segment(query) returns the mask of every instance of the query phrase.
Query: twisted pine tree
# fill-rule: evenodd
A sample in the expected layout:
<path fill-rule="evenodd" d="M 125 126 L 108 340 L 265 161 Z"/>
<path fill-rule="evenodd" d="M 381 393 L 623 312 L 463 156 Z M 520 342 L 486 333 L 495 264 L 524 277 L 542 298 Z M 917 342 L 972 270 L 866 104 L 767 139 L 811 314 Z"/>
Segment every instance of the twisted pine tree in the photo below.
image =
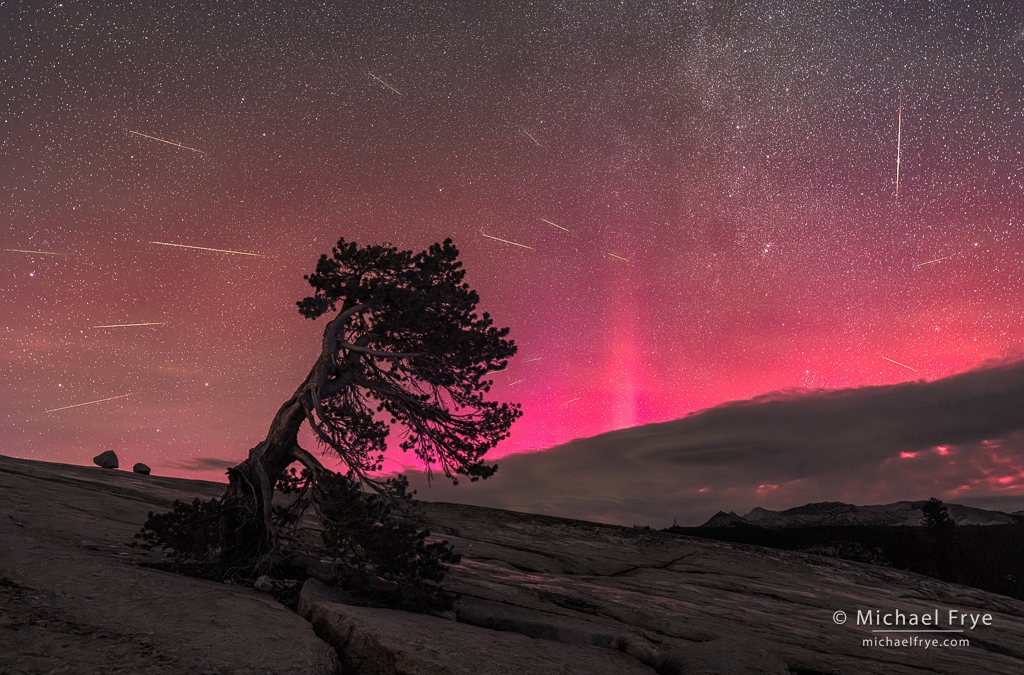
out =
<path fill-rule="evenodd" d="M 437 605 L 446 564 L 458 559 L 446 542 L 425 543 L 428 532 L 416 529 L 404 515 L 410 497 L 404 478 L 381 480 L 371 474 L 380 467 L 390 431 L 397 425 L 402 449 L 418 456 L 430 472 L 437 470 L 456 483 L 461 475 L 472 481 L 491 476 L 497 468 L 483 463 L 486 452 L 507 436 L 512 423 L 522 414 L 518 405 L 486 400 L 491 383 L 487 374 L 504 369 L 517 350 L 506 328 L 496 329 L 488 313 L 477 314 L 478 295 L 463 281 L 465 272 L 450 238 L 418 254 L 384 245 L 358 246 L 341 238 L 330 257 L 322 255 L 313 274 L 305 277 L 315 292 L 297 303 L 301 314 L 311 320 L 336 312 L 325 327 L 319 355 L 307 376 L 276 413 L 265 439 L 250 450 L 247 460 L 228 470 L 229 485 L 222 499 L 176 505 L 173 512 L 151 516 L 140 536 L 149 544 L 169 549 L 176 560 L 207 576 L 251 576 L 302 559 L 332 562 L 340 582 L 363 589 L 383 587 L 403 604 Z M 325 450 L 336 455 L 347 469 L 343 474 L 330 470 L 297 441 L 302 423 L 308 424 Z M 275 490 L 289 494 L 284 505 L 274 503 Z"/>

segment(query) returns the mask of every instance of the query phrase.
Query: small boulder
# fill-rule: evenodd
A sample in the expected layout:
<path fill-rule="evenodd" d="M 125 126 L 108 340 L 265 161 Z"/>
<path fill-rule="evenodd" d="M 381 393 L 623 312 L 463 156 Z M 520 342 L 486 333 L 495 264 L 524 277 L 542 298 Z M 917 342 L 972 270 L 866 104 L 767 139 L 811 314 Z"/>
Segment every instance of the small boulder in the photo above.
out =
<path fill-rule="evenodd" d="M 133 467 L 133 472 L 141 474 L 148 475 L 152 472 L 149 466 L 143 463 L 136 463 Z"/>
<path fill-rule="evenodd" d="M 111 450 L 107 450 L 93 458 L 94 463 L 102 468 L 113 469 L 117 469 L 119 465 L 118 459 L 116 453 Z"/>
<path fill-rule="evenodd" d="M 255 589 L 260 591 L 267 592 L 271 591 L 273 588 L 273 583 L 271 578 L 267 575 L 262 575 L 255 580 L 254 587 Z"/>

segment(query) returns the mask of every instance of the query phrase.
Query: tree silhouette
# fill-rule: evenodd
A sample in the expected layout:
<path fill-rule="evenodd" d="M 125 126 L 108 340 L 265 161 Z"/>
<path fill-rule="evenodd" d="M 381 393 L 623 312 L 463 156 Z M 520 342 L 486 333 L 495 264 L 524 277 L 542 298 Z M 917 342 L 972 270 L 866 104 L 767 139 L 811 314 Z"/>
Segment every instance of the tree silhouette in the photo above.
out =
<path fill-rule="evenodd" d="M 488 313 L 477 314 L 478 295 L 464 282 L 465 272 L 450 238 L 417 254 L 385 245 L 358 246 L 341 238 L 330 256 L 321 255 L 314 273 L 305 277 L 314 293 L 298 302 L 299 313 L 312 320 L 336 311 L 324 330 L 319 354 L 305 379 L 276 413 L 265 439 L 250 450 L 247 460 L 228 470 L 229 486 L 220 500 L 176 505 L 174 512 L 151 517 L 141 535 L 148 543 L 169 549 L 179 563 L 186 563 L 208 576 L 248 575 L 326 557 L 342 572 L 338 581 L 366 584 L 383 579 L 400 595 L 413 588 L 416 602 L 436 600 L 436 588 L 421 585 L 441 580 L 446 563 L 457 559 L 445 543 L 426 544 L 427 531 L 415 529 L 404 513 L 410 497 L 404 478 L 380 480 L 371 475 L 380 468 L 389 435 L 396 429 L 402 451 L 411 451 L 424 462 L 429 475 L 438 470 L 455 483 L 461 475 L 473 481 L 491 476 L 497 468 L 484 463 L 484 454 L 505 437 L 521 412 L 518 405 L 487 400 L 490 373 L 504 369 L 516 350 L 506 328 L 497 329 Z M 345 474 L 327 469 L 316 456 L 299 445 L 298 432 L 306 422 L 323 448 L 343 462 Z M 308 515 L 317 521 L 320 543 L 311 540 Z M 275 487 L 291 499 L 285 506 L 273 504 Z M 288 468 L 298 462 L 303 471 Z"/>
<path fill-rule="evenodd" d="M 953 538 L 955 522 L 950 518 L 946 505 L 939 498 L 931 497 L 922 507 L 923 515 L 922 523 L 926 528 L 924 545 L 930 554 L 924 570 L 926 574 L 950 581 L 959 582 L 954 573 L 954 543 Z"/>
<path fill-rule="evenodd" d="M 955 524 L 948 514 L 947 508 L 943 502 L 937 498 L 932 497 L 923 505 L 922 509 L 924 516 L 922 520 L 922 524 L 928 527 L 935 528 L 944 528 L 953 527 Z"/>

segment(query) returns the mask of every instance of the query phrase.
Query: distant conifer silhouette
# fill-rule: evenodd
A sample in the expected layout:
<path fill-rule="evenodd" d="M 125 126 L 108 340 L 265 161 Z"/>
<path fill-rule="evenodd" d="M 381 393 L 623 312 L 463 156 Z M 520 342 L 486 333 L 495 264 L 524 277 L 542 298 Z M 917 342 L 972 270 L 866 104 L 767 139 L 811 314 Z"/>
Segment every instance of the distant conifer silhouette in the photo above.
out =
<path fill-rule="evenodd" d="M 928 527 L 939 528 L 953 527 L 955 523 L 950 517 L 946 506 L 942 501 L 937 498 L 933 497 L 926 502 L 922 508 L 924 516 L 922 520 L 922 524 Z"/>

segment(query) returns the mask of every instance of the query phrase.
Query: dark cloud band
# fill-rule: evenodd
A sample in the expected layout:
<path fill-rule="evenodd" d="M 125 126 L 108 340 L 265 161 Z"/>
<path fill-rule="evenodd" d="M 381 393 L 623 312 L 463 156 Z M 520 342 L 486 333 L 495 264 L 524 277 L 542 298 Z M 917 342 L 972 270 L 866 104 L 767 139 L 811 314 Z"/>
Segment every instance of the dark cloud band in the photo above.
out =
<path fill-rule="evenodd" d="M 499 473 L 488 482 L 453 489 L 437 483 L 428 491 L 419 475 L 411 478 L 423 498 L 457 501 L 622 523 L 701 522 L 718 510 L 746 510 L 755 504 L 788 507 L 811 501 L 833 500 L 874 503 L 942 494 L 965 503 L 978 499 L 1024 496 L 1024 360 L 979 369 L 937 380 L 830 391 L 783 391 L 747 401 L 724 404 L 675 421 L 627 429 L 569 443 L 544 452 L 515 455 L 501 459 Z"/>

